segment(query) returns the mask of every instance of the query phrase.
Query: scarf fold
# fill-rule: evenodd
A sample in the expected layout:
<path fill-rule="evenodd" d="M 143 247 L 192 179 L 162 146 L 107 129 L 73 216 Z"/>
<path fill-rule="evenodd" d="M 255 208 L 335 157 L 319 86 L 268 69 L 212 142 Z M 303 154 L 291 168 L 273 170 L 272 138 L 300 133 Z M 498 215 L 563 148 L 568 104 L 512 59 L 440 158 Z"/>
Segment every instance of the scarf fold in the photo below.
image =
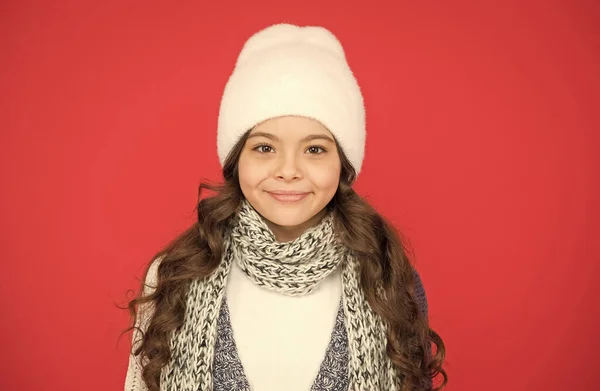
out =
<path fill-rule="evenodd" d="M 236 262 L 249 278 L 262 287 L 287 295 L 295 296 L 309 294 L 338 267 L 342 267 L 342 297 L 349 350 L 348 377 L 351 391 L 378 390 L 399 390 L 398 372 L 386 353 L 386 326 L 381 318 L 372 311 L 359 284 L 359 263 L 348 249 L 339 242 L 334 232 L 332 215 L 328 214 L 315 226 L 308 229 L 295 240 L 288 242 L 278 242 L 264 220 L 247 200 L 243 200 L 239 212 L 233 222 L 230 234 L 225 238 L 222 260 L 216 270 L 208 277 L 191 282 L 186 302 L 185 320 L 183 326 L 174 332 L 170 341 L 172 359 L 161 371 L 161 390 L 176 391 L 213 390 L 213 366 L 214 350 L 217 332 L 217 320 L 224 295 L 227 278 L 232 262 Z"/>
<path fill-rule="evenodd" d="M 273 234 L 256 210 L 252 208 L 248 202 L 244 202 L 241 206 L 238 222 L 233 226 L 231 237 L 233 245 L 234 258 L 241 269 L 257 284 L 271 290 L 290 296 L 304 295 L 309 293 L 338 267 L 342 259 L 341 254 L 343 247 L 337 240 L 334 233 L 332 216 L 328 213 L 319 224 L 308 229 L 292 242 L 277 242 Z"/>

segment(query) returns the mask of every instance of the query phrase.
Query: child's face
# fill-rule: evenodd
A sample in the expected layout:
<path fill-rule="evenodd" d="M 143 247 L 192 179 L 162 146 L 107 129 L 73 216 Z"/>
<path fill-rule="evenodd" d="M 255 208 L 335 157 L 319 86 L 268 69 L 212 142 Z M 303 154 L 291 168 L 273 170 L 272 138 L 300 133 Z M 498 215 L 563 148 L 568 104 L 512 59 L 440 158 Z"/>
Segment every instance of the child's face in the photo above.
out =
<path fill-rule="evenodd" d="M 338 187 L 341 167 L 340 158 L 332 135 L 319 121 L 297 116 L 285 116 L 267 120 L 256 126 L 250 133 L 239 158 L 238 167 L 240 186 L 245 197 L 256 210 L 265 218 L 279 241 L 292 240 L 321 218 L 325 207 L 333 197 Z"/>

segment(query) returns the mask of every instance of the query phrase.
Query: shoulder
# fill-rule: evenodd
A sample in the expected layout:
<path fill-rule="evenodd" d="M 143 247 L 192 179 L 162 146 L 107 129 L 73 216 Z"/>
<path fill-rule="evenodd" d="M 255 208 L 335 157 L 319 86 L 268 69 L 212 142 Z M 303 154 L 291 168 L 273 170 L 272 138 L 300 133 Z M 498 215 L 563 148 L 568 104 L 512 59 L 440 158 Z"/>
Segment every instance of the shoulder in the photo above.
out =
<path fill-rule="evenodd" d="M 422 280 L 417 270 L 413 266 L 413 276 L 415 291 L 415 299 L 420 311 L 428 318 L 428 306 L 426 294 L 423 284 Z"/>
<path fill-rule="evenodd" d="M 146 275 L 144 281 L 144 286 L 143 291 L 145 295 L 151 294 L 157 287 L 158 275 L 158 269 L 160 264 L 164 258 L 164 255 L 154 258 L 150 263 L 147 269 Z"/>

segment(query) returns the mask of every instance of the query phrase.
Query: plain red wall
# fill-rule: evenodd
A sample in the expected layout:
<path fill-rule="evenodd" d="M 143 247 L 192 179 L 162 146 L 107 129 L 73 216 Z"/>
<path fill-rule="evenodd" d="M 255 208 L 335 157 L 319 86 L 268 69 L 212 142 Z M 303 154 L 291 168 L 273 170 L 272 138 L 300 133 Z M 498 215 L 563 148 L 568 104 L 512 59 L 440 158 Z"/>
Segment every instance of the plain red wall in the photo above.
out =
<path fill-rule="evenodd" d="M 492 390 L 597 390 L 599 283 L 598 166 L 600 42 L 598 2 L 501 2 L 401 1 L 348 3 L 264 1 L 172 2 L 114 0 L 89 2 L 5 1 L 0 5 L 1 83 L 0 139 L 2 271 L 0 277 L 2 354 L 0 384 L 1 390 L 122 390 L 130 338 L 116 339 L 129 322 L 126 313 L 117 309 L 155 251 L 193 222 L 197 187 L 201 178 L 219 179 L 216 149 L 216 122 L 221 93 L 243 42 L 254 31 L 276 22 L 325 25 L 340 37 L 366 98 L 368 125 L 367 152 L 357 189 L 409 237 L 428 294 L 431 325 L 445 339 L 451 391 Z"/>

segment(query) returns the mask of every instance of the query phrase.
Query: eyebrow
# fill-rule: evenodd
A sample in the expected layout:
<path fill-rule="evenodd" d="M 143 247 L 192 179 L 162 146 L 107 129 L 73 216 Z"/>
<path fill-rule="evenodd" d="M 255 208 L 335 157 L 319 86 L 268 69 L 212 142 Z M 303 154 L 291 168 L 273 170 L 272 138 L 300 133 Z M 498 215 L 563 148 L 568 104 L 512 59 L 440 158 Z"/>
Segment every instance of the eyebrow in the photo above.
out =
<path fill-rule="evenodd" d="M 312 134 L 305 137 L 300 141 L 304 142 L 308 141 L 317 140 L 317 139 L 326 140 L 335 143 L 335 142 L 332 138 L 327 135 L 323 134 Z M 277 138 L 274 134 L 263 132 L 258 131 L 258 132 L 253 133 L 248 136 L 248 139 L 255 137 L 264 137 L 270 139 L 274 141 L 279 141 L 278 136 Z"/>

